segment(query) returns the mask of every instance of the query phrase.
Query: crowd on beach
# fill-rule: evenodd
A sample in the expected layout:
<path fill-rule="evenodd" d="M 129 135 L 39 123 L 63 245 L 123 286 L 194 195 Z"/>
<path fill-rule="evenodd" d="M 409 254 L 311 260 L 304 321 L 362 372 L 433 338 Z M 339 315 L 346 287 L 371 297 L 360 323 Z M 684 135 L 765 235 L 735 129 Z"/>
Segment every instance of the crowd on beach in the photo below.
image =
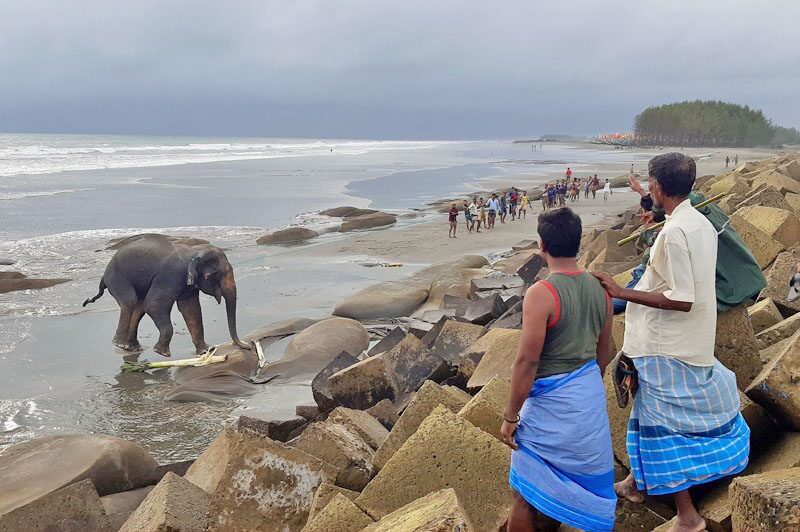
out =
<path fill-rule="evenodd" d="M 522 190 L 512 186 L 507 192 L 495 193 L 486 201 L 483 197 L 474 196 L 471 200 L 463 200 L 463 206 L 459 209 L 456 203 L 452 203 L 449 213 L 449 238 L 456 238 L 459 212 L 463 212 L 468 233 L 481 233 L 481 226 L 485 229 L 494 229 L 498 217 L 503 225 L 510 214 L 511 221 L 526 219 L 529 208 L 533 213 L 533 208 L 526 190 Z M 582 191 L 586 200 L 591 193 L 592 199 L 596 199 L 598 190 L 602 191 L 604 204 L 608 201 L 609 195 L 613 194 L 609 180 L 601 184 L 596 173 L 582 180 L 572 176 L 572 170 L 568 166 L 564 179 L 546 185 L 541 195 L 542 212 L 565 206 L 567 202 L 579 202 Z"/>

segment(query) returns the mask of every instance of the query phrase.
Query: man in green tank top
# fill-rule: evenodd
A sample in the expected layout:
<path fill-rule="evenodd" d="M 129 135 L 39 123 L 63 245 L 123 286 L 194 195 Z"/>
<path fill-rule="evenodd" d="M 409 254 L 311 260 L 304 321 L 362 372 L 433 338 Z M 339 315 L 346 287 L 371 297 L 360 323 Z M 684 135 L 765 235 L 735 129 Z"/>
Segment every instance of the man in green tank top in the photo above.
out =
<path fill-rule="evenodd" d="M 538 224 L 542 256 L 546 259 L 550 275 L 529 288 L 524 297 L 522 335 L 511 373 L 511 392 L 501 429 L 502 440 L 513 449 L 509 481 L 515 498 L 508 521 L 508 532 L 530 531 L 543 530 L 541 514 L 554 520 L 582 530 L 611 531 L 614 525 L 616 498 L 614 491 L 614 466 L 602 373 L 611 359 L 609 348 L 613 315 L 610 299 L 598 280 L 578 267 L 576 262 L 581 236 L 581 219 L 567 207 L 540 214 Z"/>

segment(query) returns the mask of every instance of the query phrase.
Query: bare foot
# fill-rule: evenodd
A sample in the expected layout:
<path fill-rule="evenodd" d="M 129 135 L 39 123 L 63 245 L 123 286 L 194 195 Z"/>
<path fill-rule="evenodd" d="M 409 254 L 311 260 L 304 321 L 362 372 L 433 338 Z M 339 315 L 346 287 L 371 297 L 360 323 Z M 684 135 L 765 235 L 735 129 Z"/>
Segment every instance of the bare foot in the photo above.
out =
<path fill-rule="evenodd" d="M 638 489 L 632 475 L 622 481 L 614 484 L 614 490 L 618 497 L 624 498 L 634 503 L 638 504 L 644 502 L 644 496 Z"/>
<path fill-rule="evenodd" d="M 668 528 L 668 532 L 702 532 L 706 530 L 706 521 L 699 516 L 698 515 L 696 520 L 689 522 L 682 522 L 677 516 L 670 521 L 670 527 Z"/>

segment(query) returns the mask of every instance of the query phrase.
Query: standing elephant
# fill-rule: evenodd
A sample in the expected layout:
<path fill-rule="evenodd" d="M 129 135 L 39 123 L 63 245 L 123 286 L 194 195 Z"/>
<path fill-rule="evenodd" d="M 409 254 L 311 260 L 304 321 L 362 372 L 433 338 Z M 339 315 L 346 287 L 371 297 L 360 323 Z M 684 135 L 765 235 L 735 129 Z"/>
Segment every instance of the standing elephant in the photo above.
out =
<path fill-rule="evenodd" d="M 150 316 L 159 331 L 159 338 L 153 349 L 161 355 L 170 356 L 169 346 L 173 333 L 171 312 L 175 301 L 185 321 L 198 354 L 207 350 L 209 346 L 205 343 L 199 295 L 201 291 L 214 297 L 219 304 L 225 298 L 228 326 L 231 338 L 237 346 L 249 349 L 248 345 L 239 340 L 236 328 L 236 313 L 237 291 L 232 267 L 224 253 L 212 245 L 188 245 L 164 235 L 148 234 L 131 238 L 120 247 L 109 263 L 99 284 L 99 294 L 83 302 L 83 307 L 99 299 L 107 288 L 120 306 L 119 324 L 112 343 L 125 350 L 134 351 L 142 350 L 138 340 L 138 326 L 145 313 Z"/>

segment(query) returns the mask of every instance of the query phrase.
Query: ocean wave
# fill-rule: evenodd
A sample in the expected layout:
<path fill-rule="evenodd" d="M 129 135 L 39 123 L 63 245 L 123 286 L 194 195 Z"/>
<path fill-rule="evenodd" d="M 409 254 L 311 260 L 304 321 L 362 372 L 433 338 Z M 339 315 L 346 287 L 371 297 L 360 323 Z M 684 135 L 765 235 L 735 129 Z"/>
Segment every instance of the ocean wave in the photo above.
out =
<path fill-rule="evenodd" d="M 72 193 L 95 190 L 98 188 L 80 188 L 76 189 L 63 189 L 47 191 L 29 191 L 7 192 L 0 192 L 0 201 L 21 199 L 31 197 L 51 196 L 55 195 Z"/>
<path fill-rule="evenodd" d="M 378 150 L 397 150 L 422 149 L 451 144 L 447 141 L 359 141 L 317 140 L 290 142 L 266 139 L 262 142 L 255 141 L 231 142 L 144 143 L 140 144 L 127 143 L 113 144 L 102 141 L 105 137 L 92 137 L 81 141 L 52 135 L 50 143 L 43 142 L 39 135 L 33 142 L 24 136 L 0 136 L 0 176 L 31 175 L 113 168 L 133 168 L 242 160 L 285 158 L 313 156 L 359 155 Z"/>

